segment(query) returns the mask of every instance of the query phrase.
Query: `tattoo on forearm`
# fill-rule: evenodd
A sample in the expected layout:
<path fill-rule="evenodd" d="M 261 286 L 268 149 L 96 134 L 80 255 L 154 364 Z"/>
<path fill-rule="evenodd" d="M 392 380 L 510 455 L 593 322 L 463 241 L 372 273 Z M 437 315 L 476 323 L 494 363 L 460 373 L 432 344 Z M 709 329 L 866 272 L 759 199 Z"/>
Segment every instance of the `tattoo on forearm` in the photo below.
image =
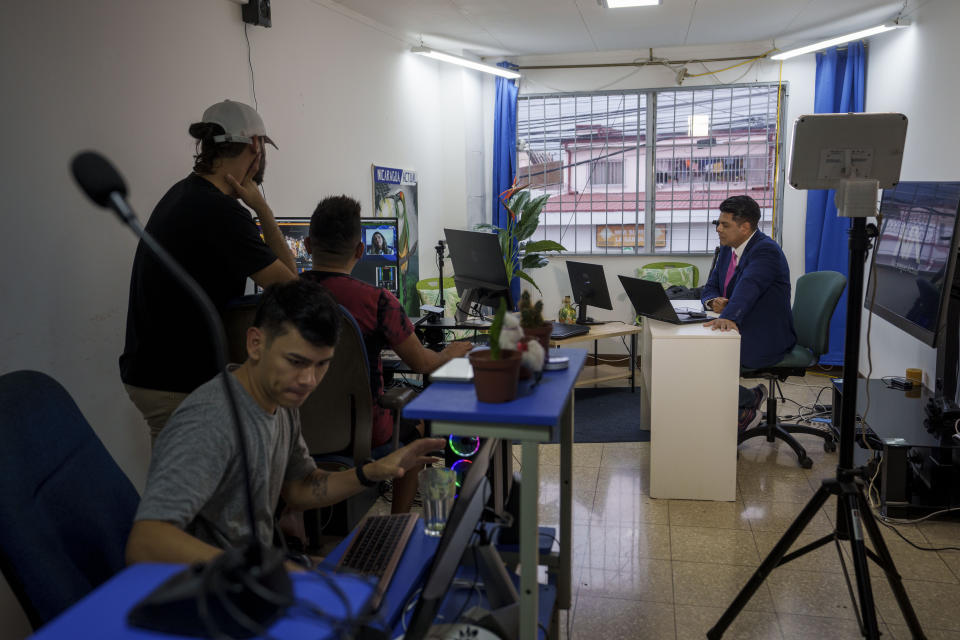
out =
<path fill-rule="evenodd" d="M 317 470 L 310 476 L 310 487 L 315 499 L 319 501 L 324 501 L 327 499 L 328 491 L 328 484 L 329 472 Z"/>

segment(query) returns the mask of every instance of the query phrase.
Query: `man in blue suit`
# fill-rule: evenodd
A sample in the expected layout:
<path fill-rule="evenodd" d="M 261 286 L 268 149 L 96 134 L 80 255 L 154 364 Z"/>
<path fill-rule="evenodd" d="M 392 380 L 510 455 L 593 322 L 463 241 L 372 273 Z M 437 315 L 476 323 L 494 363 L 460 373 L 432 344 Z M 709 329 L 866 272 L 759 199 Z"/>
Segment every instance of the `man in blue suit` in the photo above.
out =
<path fill-rule="evenodd" d="M 790 275 L 787 261 L 779 245 L 757 228 L 762 213 L 756 201 L 746 195 L 727 198 L 720 206 L 721 214 L 716 227 L 721 247 L 717 261 L 702 291 L 702 300 L 705 307 L 719 313 L 719 317 L 704 325 L 722 331 L 736 330 L 741 334 L 740 365 L 747 368 L 757 368 L 774 364 L 794 347 L 796 338 L 792 320 Z M 757 426 L 762 419 L 761 408 L 766 396 L 766 389 L 761 385 L 750 389 L 740 386 L 738 425 L 740 431 Z"/>

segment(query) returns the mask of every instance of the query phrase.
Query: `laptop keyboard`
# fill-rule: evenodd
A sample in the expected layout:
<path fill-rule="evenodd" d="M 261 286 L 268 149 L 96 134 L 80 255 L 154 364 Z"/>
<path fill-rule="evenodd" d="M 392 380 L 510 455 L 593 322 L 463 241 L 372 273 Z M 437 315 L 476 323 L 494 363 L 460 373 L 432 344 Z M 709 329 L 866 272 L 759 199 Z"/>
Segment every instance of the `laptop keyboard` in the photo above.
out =
<path fill-rule="evenodd" d="M 369 516 L 362 521 L 357 532 L 337 567 L 365 575 L 380 577 L 371 607 L 375 610 L 379 608 L 382 598 L 388 587 L 418 519 L 417 514 L 395 514 L 393 515 Z"/>
<path fill-rule="evenodd" d="M 589 326 L 583 325 L 577 325 L 561 324 L 554 321 L 551 337 L 553 339 L 562 339 L 585 334 L 589 332 Z"/>

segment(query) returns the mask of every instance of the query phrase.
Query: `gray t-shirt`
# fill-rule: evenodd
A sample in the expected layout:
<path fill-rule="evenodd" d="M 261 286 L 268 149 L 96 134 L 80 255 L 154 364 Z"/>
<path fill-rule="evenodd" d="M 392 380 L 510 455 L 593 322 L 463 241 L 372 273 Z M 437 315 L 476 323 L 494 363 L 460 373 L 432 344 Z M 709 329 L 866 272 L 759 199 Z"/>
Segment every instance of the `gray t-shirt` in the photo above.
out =
<path fill-rule="evenodd" d="M 221 548 L 242 545 L 249 534 L 242 464 L 237 440 L 220 374 L 198 388 L 188 396 L 173 414 L 155 443 L 145 490 L 134 520 L 157 520 L 171 523 L 203 541 Z M 243 431 L 246 435 L 258 538 L 269 547 L 273 540 L 273 518 L 283 483 L 300 479 L 317 468 L 302 438 L 299 414 L 296 409 L 278 408 L 272 415 L 264 411 L 242 386 L 234 375 L 228 375 L 236 398 Z"/>

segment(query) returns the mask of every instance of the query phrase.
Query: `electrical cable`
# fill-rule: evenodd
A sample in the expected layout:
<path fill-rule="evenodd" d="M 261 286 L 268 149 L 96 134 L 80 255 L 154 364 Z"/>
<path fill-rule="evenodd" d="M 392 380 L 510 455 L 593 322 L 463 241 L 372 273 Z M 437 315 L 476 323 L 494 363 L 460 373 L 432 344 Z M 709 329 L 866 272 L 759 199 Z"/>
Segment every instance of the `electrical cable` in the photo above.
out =
<path fill-rule="evenodd" d="M 259 112 L 258 103 L 256 95 L 255 78 L 252 62 L 252 57 L 251 46 L 248 33 L 249 23 L 244 23 L 244 33 L 247 46 L 248 58 L 248 63 L 250 70 L 250 74 L 252 89 L 252 93 L 254 101 L 254 109 Z"/>
<path fill-rule="evenodd" d="M 892 524 L 886 521 L 889 519 L 882 517 L 877 518 L 881 524 L 894 531 L 897 535 L 911 546 L 922 551 L 932 551 L 936 552 L 943 551 L 960 551 L 960 547 L 955 546 L 937 547 L 923 547 L 916 544 L 907 538 Z M 956 510 L 960 508 L 956 508 L 952 509 L 948 509 L 936 513 L 941 513 Z"/>

